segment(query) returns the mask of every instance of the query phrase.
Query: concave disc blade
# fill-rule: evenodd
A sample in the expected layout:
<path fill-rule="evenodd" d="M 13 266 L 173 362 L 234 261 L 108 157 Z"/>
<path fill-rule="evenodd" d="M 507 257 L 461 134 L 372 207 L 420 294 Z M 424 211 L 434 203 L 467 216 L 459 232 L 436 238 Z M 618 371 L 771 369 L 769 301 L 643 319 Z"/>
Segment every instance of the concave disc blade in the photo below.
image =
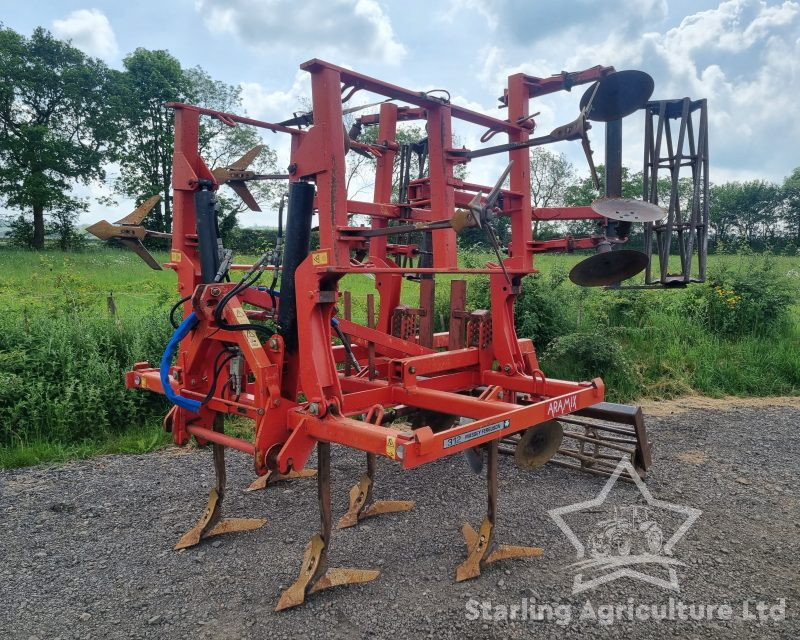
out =
<path fill-rule="evenodd" d="M 629 278 L 639 273 L 646 267 L 648 258 L 644 253 L 634 250 L 620 250 L 596 254 L 582 261 L 573 267 L 569 275 L 570 280 L 574 283 L 581 286 L 608 286 Z"/>
<path fill-rule="evenodd" d="M 638 200 L 627 198 L 603 198 L 593 202 L 591 205 L 592 210 L 605 217 L 611 219 L 632 222 L 652 222 L 666 217 L 666 212 L 658 205 Z"/>
<path fill-rule="evenodd" d="M 622 118 L 644 107 L 652 94 L 654 87 L 654 82 L 651 76 L 644 72 L 636 70 L 626 70 L 613 73 L 600 80 L 591 108 L 586 116 L 589 120 L 607 122 Z M 580 105 L 581 110 L 588 104 L 597 82 L 588 88 L 581 98 Z"/>
<path fill-rule="evenodd" d="M 516 465 L 521 468 L 531 470 L 541 467 L 549 461 L 558 451 L 561 445 L 563 437 L 563 428 L 560 422 L 554 420 L 550 420 L 529 428 L 523 434 L 516 447 L 514 455 Z"/>

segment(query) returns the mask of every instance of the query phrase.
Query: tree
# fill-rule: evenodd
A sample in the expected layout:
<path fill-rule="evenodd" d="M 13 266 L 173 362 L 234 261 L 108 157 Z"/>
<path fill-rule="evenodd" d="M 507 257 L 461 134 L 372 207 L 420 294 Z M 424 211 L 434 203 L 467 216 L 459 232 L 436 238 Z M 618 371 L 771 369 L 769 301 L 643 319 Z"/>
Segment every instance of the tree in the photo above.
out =
<path fill-rule="evenodd" d="M 119 123 L 126 135 L 116 149 L 115 158 L 120 168 L 114 187 L 116 192 L 139 202 L 159 192 L 163 197 L 148 218 L 148 226 L 156 231 L 169 232 L 171 228 L 171 177 L 173 142 L 173 116 L 165 106 L 166 102 L 184 100 L 189 93 L 189 82 L 178 60 L 166 51 L 138 48 L 123 59 L 124 72 L 117 74 L 117 104 Z"/>
<path fill-rule="evenodd" d="M 792 230 L 794 234 L 795 241 L 800 247 L 800 167 L 796 167 L 790 176 L 785 177 L 782 187 L 782 196 L 784 203 L 784 217 L 788 227 Z"/>
<path fill-rule="evenodd" d="M 59 224 L 69 223 L 83 203 L 70 194 L 74 181 L 85 183 L 104 177 L 103 164 L 108 143 L 115 137 L 117 129 L 110 116 L 110 104 L 107 98 L 111 88 L 109 72 L 103 63 L 87 56 L 69 44 L 56 39 L 44 29 L 37 28 L 29 39 L 8 28 L 0 28 L 0 195 L 7 206 L 22 211 L 30 211 L 33 218 L 31 240 L 32 248 L 43 249 L 45 237 L 45 212 L 59 212 Z"/>
<path fill-rule="evenodd" d="M 759 235 L 764 242 L 774 237 L 778 216 L 779 200 L 780 191 L 777 185 L 761 180 L 742 182 L 739 191 L 739 227 L 752 247 Z"/>
<path fill-rule="evenodd" d="M 531 191 L 532 206 L 535 208 L 557 206 L 564 204 L 567 191 L 575 180 L 576 175 L 575 168 L 567 159 L 565 153 L 557 154 L 541 147 L 533 148 L 530 157 Z"/>
<path fill-rule="evenodd" d="M 116 192 L 139 201 L 159 192 L 163 197 L 148 219 L 148 227 L 158 231 L 170 232 L 172 220 L 171 178 L 174 140 L 172 111 L 164 105 L 169 101 L 187 102 L 206 108 L 228 112 L 241 111 L 241 89 L 215 80 L 199 67 L 183 69 L 178 60 L 166 51 L 152 51 L 140 48 L 123 60 L 125 70 L 118 78 L 121 99 L 120 110 L 126 133 L 125 139 L 116 152 L 121 172 L 115 183 Z M 199 150 L 209 168 L 228 165 L 262 142 L 256 128 L 243 125 L 231 127 L 215 119 L 202 117 L 200 121 Z M 219 195 L 221 233 L 226 234 L 237 224 L 237 214 L 246 209 L 238 197 L 222 191 Z M 279 188 L 274 182 L 254 181 L 249 186 L 257 201 L 264 202 L 274 199 Z M 266 149 L 249 167 L 260 173 L 276 173 L 276 154 L 270 149 Z"/>
<path fill-rule="evenodd" d="M 711 185 L 709 192 L 709 207 L 710 225 L 714 230 L 717 242 L 728 243 L 736 229 L 738 222 L 738 185 L 734 183 L 725 183 L 718 185 Z"/>
<path fill-rule="evenodd" d="M 576 177 L 575 168 L 567 159 L 565 153 L 557 154 L 541 147 L 536 147 L 531 150 L 530 160 L 531 203 L 534 209 L 539 208 L 563 205 L 567 191 L 574 182 Z M 533 224 L 533 234 L 536 239 L 546 231 L 540 228 L 540 220 L 535 220 Z"/>
<path fill-rule="evenodd" d="M 709 199 L 711 224 L 721 242 L 728 242 L 734 229 L 752 246 L 759 239 L 766 241 L 774 237 L 779 217 L 781 191 L 777 185 L 761 180 L 755 180 L 744 182 L 733 182 L 711 186 Z"/>

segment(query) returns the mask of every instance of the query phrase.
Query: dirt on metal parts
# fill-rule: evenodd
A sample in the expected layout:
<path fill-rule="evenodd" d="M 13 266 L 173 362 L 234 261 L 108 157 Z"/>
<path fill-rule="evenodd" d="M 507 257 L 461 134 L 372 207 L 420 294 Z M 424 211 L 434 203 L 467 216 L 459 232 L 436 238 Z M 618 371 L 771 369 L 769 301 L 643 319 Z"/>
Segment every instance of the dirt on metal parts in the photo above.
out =
<path fill-rule="evenodd" d="M 532 473 L 518 469 L 510 456 L 499 459 L 498 538 L 507 544 L 532 544 L 545 549 L 541 557 L 487 566 L 475 580 L 456 584 L 453 573 L 465 555 L 459 530 L 464 520 L 478 525 L 485 512 L 485 475 L 470 474 L 465 457 L 454 455 L 411 474 L 378 460 L 381 496 L 403 495 L 416 500 L 415 510 L 394 514 L 379 525 L 365 520 L 357 528 L 332 531 L 331 565 L 381 570 L 380 578 L 369 583 L 319 592 L 302 607 L 274 614 L 276 597 L 297 578 L 297 559 L 319 526 L 314 476 L 271 485 L 262 491 L 246 492 L 253 475 L 247 458 L 232 455 L 227 478 L 226 515 L 267 518 L 260 530 L 212 538 L 180 553 L 170 550 L 187 525 L 201 511 L 214 481 L 210 450 L 170 450 L 148 455 L 102 457 L 68 464 L 0 472 L 0 586 L 0 637 L 5 639 L 150 638 L 459 638 L 792 638 L 800 636 L 800 584 L 796 552 L 800 529 L 800 445 L 795 432 L 800 419 L 798 398 L 778 407 L 775 399 L 718 402 L 729 411 L 693 410 L 691 404 L 717 402 L 688 398 L 675 403 L 674 413 L 657 417 L 648 405 L 648 430 L 655 454 L 647 485 L 655 498 L 700 509 L 702 514 L 674 549 L 680 593 L 626 578 L 572 596 L 574 549 L 546 511 L 596 497 L 607 479 L 547 465 Z M 595 606 L 617 603 L 665 604 L 671 598 L 687 603 L 730 604 L 739 617 L 732 621 L 625 622 L 607 626 L 577 617 L 588 599 Z M 511 605 L 523 600 L 570 605 L 574 619 L 565 626 L 552 621 L 497 622 L 467 619 L 469 600 Z M 363 453 L 339 449 L 331 465 L 334 519 L 345 513 L 348 490 L 364 471 Z M 740 619 L 743 600 L 774 603 L 786 599 L 786 621 L 762 623 Z M 636 486 L 621 483 L 616 488 L 635 498 Z M 582 539 L 592 531 L 576 529 Z"/>

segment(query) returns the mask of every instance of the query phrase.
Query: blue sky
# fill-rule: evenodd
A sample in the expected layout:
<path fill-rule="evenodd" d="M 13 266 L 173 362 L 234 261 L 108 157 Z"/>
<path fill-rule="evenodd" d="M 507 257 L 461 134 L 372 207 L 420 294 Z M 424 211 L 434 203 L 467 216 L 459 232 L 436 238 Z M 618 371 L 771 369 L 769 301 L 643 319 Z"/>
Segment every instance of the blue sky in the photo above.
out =
<path fill-rule="evenodd" d="M 25 34 L 40 25 L 118 68 L 123 57 L 138 46 L 169 49 L 186 66 L 200 65 L 217 79 L 241 85 L 248 114 L 274 121 L 290 116 L 307 93 L 307 82 L 297 66 L 308 58 L 319 57 L 413 89 L 448 88 L 456 102 L 493 114 L 507 74 L 521 71 L 540 76 L 602 64 L 646 70 L 656 81 L 655 98 L 709 98 L 711 181 L 759 178 L 779 180 L 800 163 L 800 121 L 796 99 L 800 96 L 800 3 L 732 0 L 726 2 L 639 0 L 533 2 L 529 0 L 402 0 L 190 0 L 118 2 L 51 1 L 43 4 L 6 1 L 2 23 Z M 545 132 L 576 117 L 580 90 L 536 102 L 538 132 Z M 625 121 L 626 142 L 624 160 L 633 170 L 641 170 L 642 118 L 636 114 Z M 470 165 L 470 179 L 490 183 L 503 167 L 500 158 Z M 560 143 L 551 150 L 564 152 L 583 174 L 585 163 L 578 143 Z M 455 131 L 464 145 L 477 148 L 480 131 L 464 128 Z M 286 160 L 286 146 L 280 137 L 265 137 Z M 93 202 L 84 222 L 104 217 L 104 211 Z M 602 157 L 602 128 L 597 129 L 593 144 L 597 157 Z M 247 215 L 244 223 L 269 223 L 269 217 Z M 94 185 L 85 195 L 102 194 L 103 185 Z"/>

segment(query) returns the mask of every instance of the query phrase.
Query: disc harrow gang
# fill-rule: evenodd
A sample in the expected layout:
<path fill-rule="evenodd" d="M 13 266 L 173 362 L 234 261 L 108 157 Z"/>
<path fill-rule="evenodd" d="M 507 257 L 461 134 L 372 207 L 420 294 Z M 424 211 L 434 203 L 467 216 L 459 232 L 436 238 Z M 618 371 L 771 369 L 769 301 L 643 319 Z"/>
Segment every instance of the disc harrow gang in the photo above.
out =
<path fill-rule="evenodd" d="M 533 470 L 548 462 L 606 476 L 620 458 L 629 458 L 642 476 L 650 465 L 650 449 L 639 408 L 605 403 L 602 379 L 574 382 L 550 378 L 541 370 L 532 340 L 516 336 L 514 307 L 524 277 L 534 273 L 534 255 L 543 252 L 586 250 L 598 252 L 577 265 L 570 277 L 581 286 L 613 286 L 649 267 L 649 255 L 627 248 L 632 224 L 645 221 L 660 234 L 660 208 L 652 195 L 647 203 L 621 198 L 621 118 L 644 109 L 665 114 L 664 102 L 649 102 L 654 85 L 647 73 L 600 67 L 541 78 L 518 73 L 510 76 L 501 100 L 502 119 L 452 104 L 445 93 L 411 91 L 314 58 L 300 67 L 311 75 L 312 109 L 278 124 L 174 102 L 173 223 L 171 234 L 149 232 L 141 223 L 158 198 L 152 198 L 117 223 L 99 222 L 89 231 L 132 247 L 154 268 L 161 267 L 141 242 L 152 236 L 171 239 L 169 269 L 175 270 L 184 315 L 157 368 L 140 361 L 125 377 L 129 388 L 164 394 L 173 405 L 163 423 L 177 445 L 212 444 L 216 481 L 201 519 L 177 543 L 178 550 L 198 544 L 208 537 L 269 526 L 265 519 L 223 519 L 226 447 L 251 456 L 257 478 L 248 489 L 265 490 L 273 483 L 316 477 L 321 529 L 308 542 L 296 581 L 279 596 L 277 610 L 300 606 L 309 595 L 331 587 L 373 581 L 378 570 L 329 568 L 332 523 L 331 488 L 331 443 L 342 445 L 366 454 L 366 472 L 351 489 L 349 504 L 337 522 L 339 530 L 353 527 L 365 518 L 412 510 L 411 500 L 377 500 L 376 469 L 380 456 L 408 470 L 462 452 L 475 473 L 487 472 L 487 513 L 478 530 L 464 523 L 465 559 L 456 567 L 456 580 L 475 578 L 495 561 L 540 556 L 542 548 L 499 544 L 497 540 L 498 454 L 513 453 L 519 466 Z M 531 201 L 529 147 L 580 141 L 596 180 L 589 135 L 593 123 L 605 123 L 606 145 L 604 197 L 593 206 L 534 208 Z M 287 180 L 286 197 L 280 201 L 277 244 L 252 264 L 236 264 L 219 237 L 216 191 L 230 187 L 251 210 L 261 210 L 247 184 L 255 180 Z M 263 148 L 259 145 L 225 166 L 209 167 L 199 153 L 200 118 L 214 118 L 229 126 L 253 126 L 291 137 L 291 158 L 285 174 L 260 174 L 251 169 Z M 531 99 L 589 84 L 576 110 L 579 115 L 546 135 L 537 136 Z M 348 196 L 346 154 L 362 154 L 375 162 L 374 191 L 368 202 Z M 464 268 L 457 261 L 457 235 L 470 227 L 484 234 L 495 255 L 484 267 Z M 505 169 L 492 187 L 455 178 L 454 167 L 494 154 L 505 154 Z M 533 238 L 532 221 L 594 220 L 600 233 L 542 241 Z M 472 150 L 454 147 L 452 128 L 457 121 L 485 129 L 481 143 L 500 133 L 508 142 Z M 459 274 L 481 275 L 491 303 L 488 309 L 467 309 L 467 283 Z M 375 291 L 361 301 L 338 289 L 342 277 L 360 273 L 374 280 Z M 449 278 L 450 316 L 437 318 L 436 300 L 437 274 Z M 398 142 L 398 124 L 418 120 L 427 137 L 410 144 Z M 253 422 L 252 438 L 236 437 L 224 432 L 226 416 Z M 706 250 L 697 228 L 682 246 L 682 255 Z M 419 306 L 400 303 L 402 287 L 419 287 Z M 502 220 L 510 230 L 508 247 L 501 247 L 495 230 Z M 372 96 L 366 105 L 347 105 L 357 92 Z M 362 130 L 377 127 L 372 143 L 357 140 Z M 318 220 L 319 248 L 311 249 L 312 222 Z M 366 310 L 366 323 L 354 320 L 353 303 Z M 343 129 L 343 114 L 359 114 L 349 131 Z M 306 466 L 316 448 L 317 471 Z M 353 224 L 356 215 L 369 219 L 367 226 Z M 666 260 L 669 248 L 663 244 L 658 257 Z"/>

